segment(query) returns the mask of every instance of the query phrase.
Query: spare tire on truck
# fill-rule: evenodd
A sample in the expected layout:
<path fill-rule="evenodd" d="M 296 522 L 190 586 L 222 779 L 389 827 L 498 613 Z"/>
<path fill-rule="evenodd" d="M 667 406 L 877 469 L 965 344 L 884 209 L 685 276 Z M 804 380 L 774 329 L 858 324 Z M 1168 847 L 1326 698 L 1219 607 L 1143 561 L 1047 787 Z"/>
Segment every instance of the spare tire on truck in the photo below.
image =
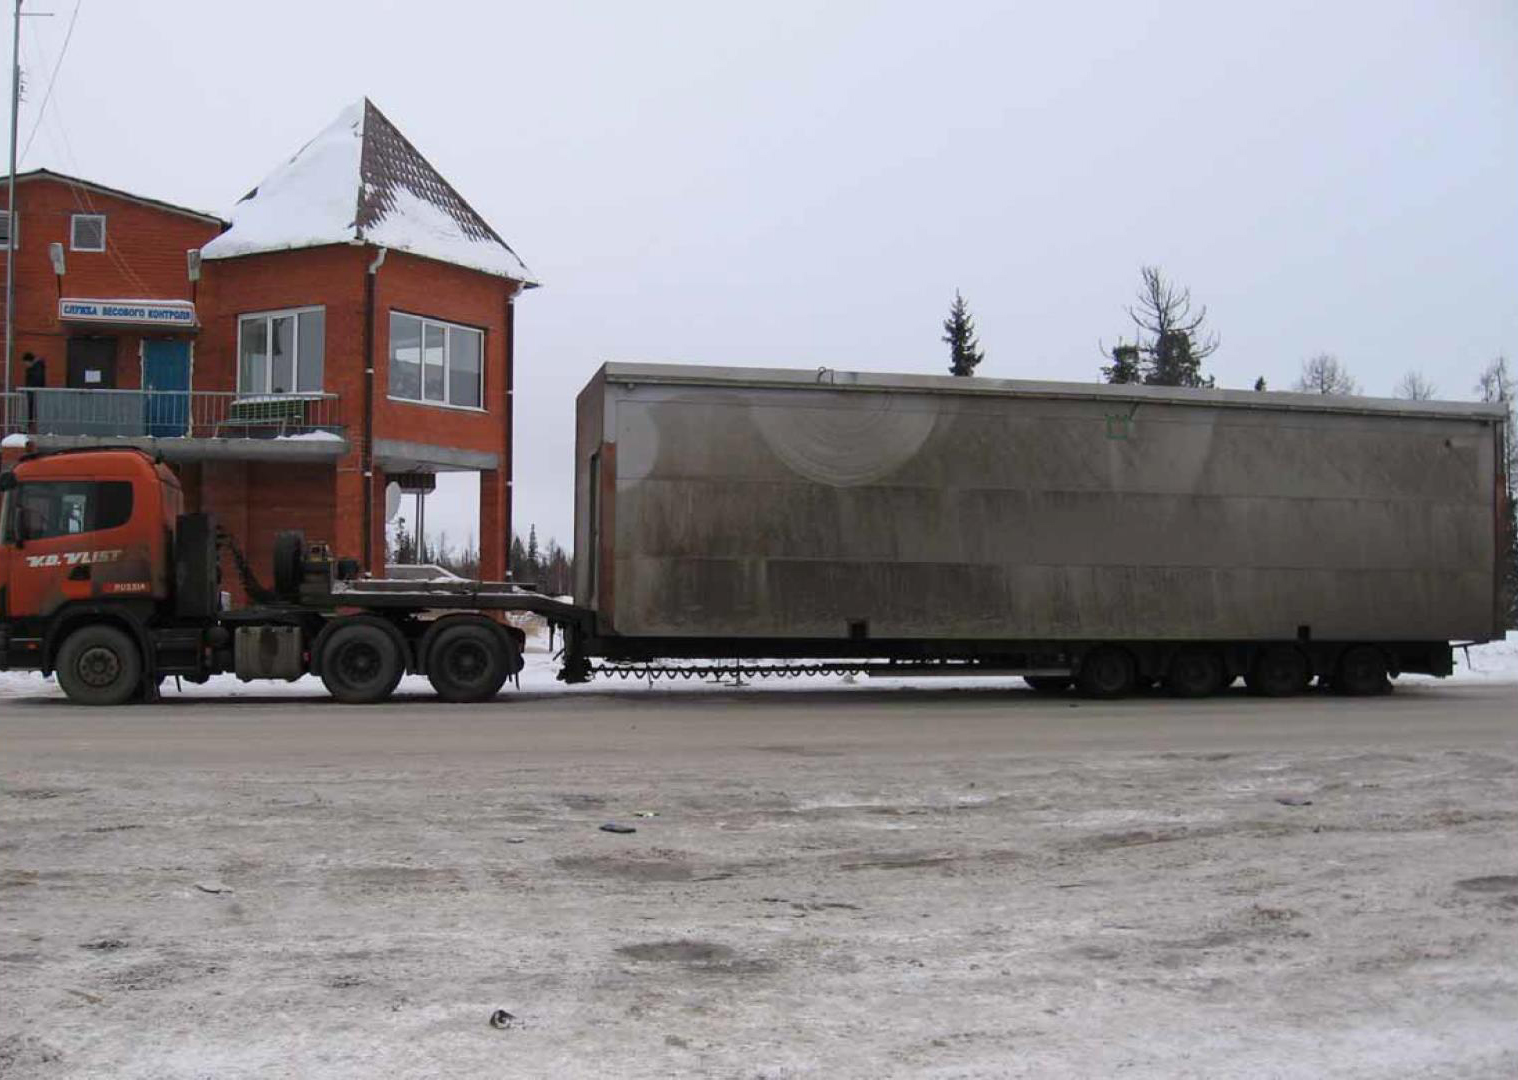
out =
<path fill-rule="evenodd" d="M 55 665 L 57 679 L 71 701 L 82 704 L 107 706 L 124 704 L 139 691 L 142 678 L 142 658 L 138 645 L 128 633 L 113 625 L 95 624 L 76 629 L 66 638 L 58 652 Z"/>
<path fill-rule="evenodd" d="M 288 530 L 276 533 L 273 550 L 273 590 L 280 599 L 297 599 L 304 574 L 304 561 L 305 553 L 303 532 Z"/>

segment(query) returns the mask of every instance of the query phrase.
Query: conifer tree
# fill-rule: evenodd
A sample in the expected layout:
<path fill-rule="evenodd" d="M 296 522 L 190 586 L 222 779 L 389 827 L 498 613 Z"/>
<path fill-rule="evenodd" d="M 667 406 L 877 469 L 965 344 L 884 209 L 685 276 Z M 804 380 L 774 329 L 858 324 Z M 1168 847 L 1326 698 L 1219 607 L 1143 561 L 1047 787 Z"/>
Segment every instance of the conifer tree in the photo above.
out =
<path fill-rule="evenodd" d="M 1102 368 L 1104 377 L 1111 383 L 1140 381 L 1152 385 L 1191 387 L 1213 387 L 1214 379 L 1201 373 L 1201 362 L 1215 351 L 1219 344 L 1217 336 L 1204 330 L 1206 307 L 1192 314 L 1190 290 L 1174 285 L 1165 278 L 1158 267 L 1141 267 L 1141 287 L 1137 296 L 1137 306 L 1127 309 L 1137 331 L 1135 346 L 1118 346 L 1137 350 L 1137 368 L 1143 374 L 1141 379 L 1132 377 L 1133 367 L 1127 362 L 1117 363 L 1117 349 L 1113 350 L 1114 364 Z"/>
<path fill-rule="evenodd" d="M 956 376 L 971 376 L 984 357 L 975 333 L 974 319 L 958 290 L 949 315 L 943 324 L 945 334 L 942 340 L 949 345 L 951 354 L 950 373 Z"/>

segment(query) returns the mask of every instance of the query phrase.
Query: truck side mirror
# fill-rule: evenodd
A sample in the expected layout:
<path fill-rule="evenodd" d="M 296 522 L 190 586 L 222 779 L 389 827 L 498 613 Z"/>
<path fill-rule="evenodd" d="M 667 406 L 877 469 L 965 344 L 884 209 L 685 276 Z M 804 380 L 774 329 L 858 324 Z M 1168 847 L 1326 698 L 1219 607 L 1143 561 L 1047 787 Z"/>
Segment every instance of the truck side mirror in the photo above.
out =
<path fill-rule="evenodd" d="M 8 470 L 0 474 L 0 493 L 8 492 L 16 488 L 18 484 L 13 470 Z"/>

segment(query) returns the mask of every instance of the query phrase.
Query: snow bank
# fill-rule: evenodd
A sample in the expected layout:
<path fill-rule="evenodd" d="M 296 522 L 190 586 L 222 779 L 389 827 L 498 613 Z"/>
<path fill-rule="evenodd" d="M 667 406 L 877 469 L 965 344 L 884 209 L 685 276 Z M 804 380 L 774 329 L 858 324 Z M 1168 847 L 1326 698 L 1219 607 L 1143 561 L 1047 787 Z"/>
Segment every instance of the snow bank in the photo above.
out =
<path fill-rule="evenodd" d="M 341 442 L 345 441 L 342 436 L 332 432 L 323 430 L 317 430 L 310 432 L 276 436 L 274 441 L 300 441 Z"/>

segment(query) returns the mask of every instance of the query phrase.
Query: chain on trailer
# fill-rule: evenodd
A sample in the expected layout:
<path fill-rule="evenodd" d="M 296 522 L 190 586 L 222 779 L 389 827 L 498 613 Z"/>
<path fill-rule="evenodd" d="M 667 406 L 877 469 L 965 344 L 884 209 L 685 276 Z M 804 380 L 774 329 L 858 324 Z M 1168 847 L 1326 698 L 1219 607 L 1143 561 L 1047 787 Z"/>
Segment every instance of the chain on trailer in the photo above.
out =
<path fill-rule="evenodd" d="M 902 677 L 963 674 L 968 675 L 1017 673 L 986 669 L 982 665 L 957 661 L 903 663 L 840 662 L 746 665 L 742 663 L 675 665 L 639 664 L 608 664 L 588 665 L 587 675 L 640 681 L 705 679 L 796 678 L 815 676 L 847 676 Z"/>
<path fill-rule="evenodd" d="M 708 664 L 701 665 L 592 665 L 589 670 L 591 675 L 641 681 L 706 679 L 793 678 L 821 675 L 859 675 L 869 673 L 870 664 L 782 664 L 770 665 Z"/>

